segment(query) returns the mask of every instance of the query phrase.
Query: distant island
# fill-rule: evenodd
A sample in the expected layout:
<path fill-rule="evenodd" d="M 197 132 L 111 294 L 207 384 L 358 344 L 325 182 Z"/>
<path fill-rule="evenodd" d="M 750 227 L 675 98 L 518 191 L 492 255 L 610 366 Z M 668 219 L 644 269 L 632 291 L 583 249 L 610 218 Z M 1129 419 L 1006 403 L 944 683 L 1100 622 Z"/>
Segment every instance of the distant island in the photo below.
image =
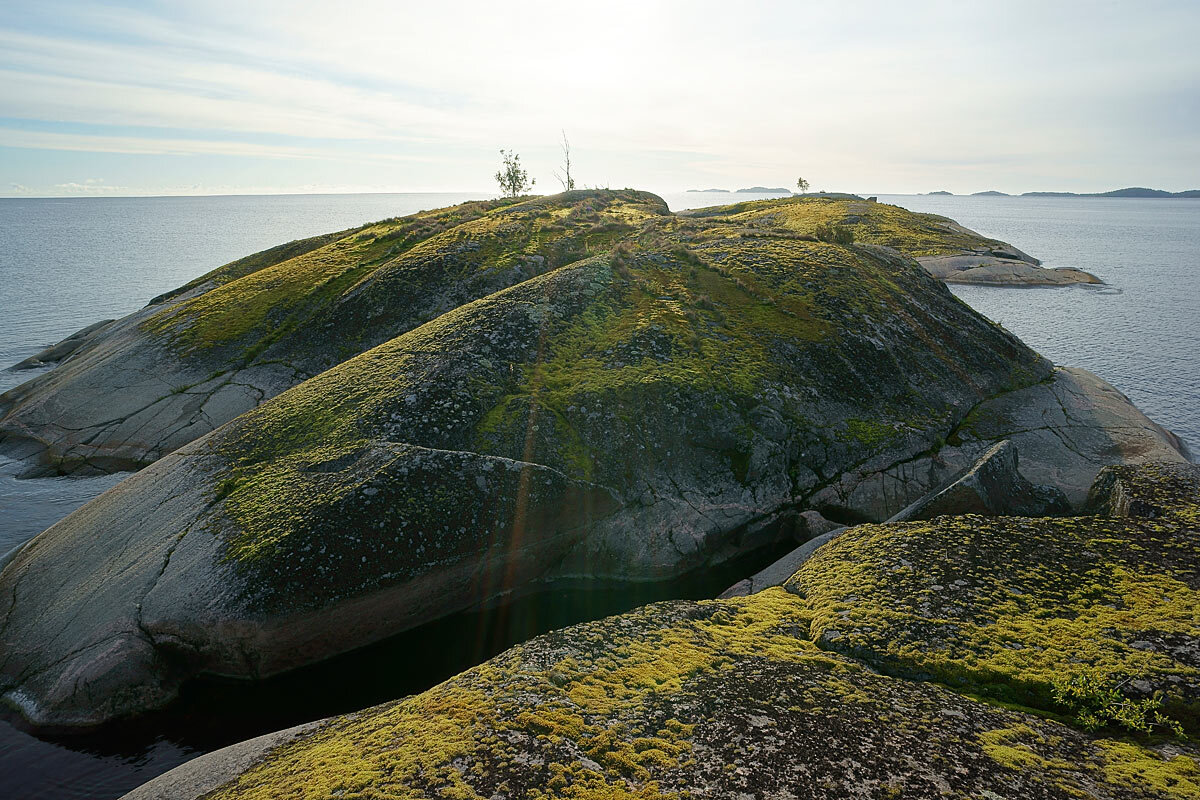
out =
<path fill-rule="evenodd" d="M 1200 189 L 1196 189 L 1179 192 L 1171 192 L 1141 187 L 1131 187 L 1100 193 L 1046 192 L 1027 192 L 1022 194 L 1023 197 L 1098 197 L 1131 198 L 1200 198 Z"/>
<path fill-rule="evenodd" d="M 735 190 L 739 193 L 768 193 L 791 194 L 791 190 L 786 188 L 771 188 L 759 186 Z"/>
<path fill-rule="evenodd" d="M 713 188 L 706 189 L 690 189 L 686 192 L 693 193 L 729 193 L 729 190 L 725 189 Z"/>
<path fill-rule="evenodd" d="M 1130 187 L 1111 191 L 1096 193 L 1085 193 L 1042 191 L 1026 192 L 1019 195 L 1011 195 L 1007 193 L 994 190 L 975 192 L 971 196 L 1007 197 L 1013 196 L 1028 197 L 1068 197 L 1091 198 L 1200 198 L 1200 189 L 1196 189 L 1176 192 L 1140 187 Z M 952 192 L 942 190 L 926 193 L 932 196 L 953 196 Z"/>

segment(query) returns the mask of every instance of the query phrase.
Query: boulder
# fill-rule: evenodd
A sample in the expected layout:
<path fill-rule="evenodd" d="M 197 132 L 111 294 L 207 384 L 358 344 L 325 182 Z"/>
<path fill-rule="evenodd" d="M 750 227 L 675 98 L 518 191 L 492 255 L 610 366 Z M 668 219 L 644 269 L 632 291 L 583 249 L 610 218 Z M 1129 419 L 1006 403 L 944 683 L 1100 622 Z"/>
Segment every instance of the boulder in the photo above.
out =
<path fill-rule="evenodd" d="M 1170 432 L 1150 420 L 1119 391 L 1089 371 L 1058 366 L 1046 380 L 984 400 L 971 409 L 947 437 L 928 452 L 900 461 L 869 459 L 810 497 L 810 503 L 831 517 L 847 521 L 882 520 L 890 518 L 912 502 L 914 493 L 932 493 L 966 470 L 998 442 L 1009 439 L 1021 454 L 1021 473 L 1030 483 L 1062 490 L 1074 511 L 1084 508 L 1090 487 L 1103 466 L 1155 462 L 1187 462 L 1182 442 Z"/>
<path fill-rule="evenodd" d="M 1024 516 L 1035 517 L 1061 515 L 1069 512 L 1071 507 L 1064 493 L 1055 487 L 1033 485 L 1022 476 L 1018 469 L 1018 451 L 1010 440 L 1004 440 L 989 448 L 970 469 L 947 486 L 920 499 L 889 519 L 888 522 L 930 519 L 937 516 L 971 514 L 990 516 Z"/>
<path fill-rule="evenodd" d="M 1073 268 L 1046 268 L 1004 255 L 987 254 L 929 256 L 917 259 L 932 275 L 949 283 L 1001 286 L 1059 286 L 1077 284 L 1104 284 L 1102 280 L 1091 273 Z"/>
<path fill-rule="evenodd" d="M 843 526 L 838 526 L 811 539 L 750 577 L 738 582 L 719 595 L 721 599 L 751 595 L 775 586 L 782 586 L 818 549 L 826 544 L 847 528 Z"/>

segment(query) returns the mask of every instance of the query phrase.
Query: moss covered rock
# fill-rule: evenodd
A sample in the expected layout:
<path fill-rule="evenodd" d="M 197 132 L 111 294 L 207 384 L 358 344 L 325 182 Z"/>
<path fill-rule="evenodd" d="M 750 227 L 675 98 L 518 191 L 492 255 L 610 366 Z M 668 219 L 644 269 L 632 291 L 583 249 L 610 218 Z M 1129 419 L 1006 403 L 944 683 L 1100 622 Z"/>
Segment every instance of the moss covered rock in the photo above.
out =
<path fill-rule="evenodd" d="M 828 240 L 871 243 L 890 247 L 913 257 L 933 276 L 950 283 L 1008 286 L 1059 286 L 1079 283 L 1098 284 L 1104 282 L 1088 272 L 1071 268 L 1042 269 L 1039 260 L 1006 243 L 985 237 L 945 217 L 932 214 L 917 214 L 895 206 L 868 201 L 854 196 L 839 195 L 830 197 L 757 201 L 682 213 L 702 217 L 719 216 L 754 227 L 766 220 L 773 225 L 781 221 L 791 229 Z"/>
<path fill-rule="evenodd" d="M 975 693 L 1053 711 L 1063 710 L 1054 688 L 1074 679 L 1118 686 L 1133 702 L 1160 693 L 1165 712 L 1194 732 L 1200 693 L 1200 466 L 1181 464 L 1159 464 L 1109 468 L 1099 477 L 1093 495 L 1093 506 L 1119 515 L 1069 518 L 1025 518 L 943 517 L 924 522 L 858 526 L 819 550 L 787 583 L 788 589 L 804 597 L 813 616 L 812 636 L 824 648 L 851 654 L 891 674 L 935 680 Z"/>
<path fill-rule="evenodd" d="M 666 603 L 542 636 L 416 696 L 204 757 L 188 766 L 186 774 L 169 773 L 128 796 L 225 799 L 358 797 L 555 798 L 1009 798 L 1193 798 L 1200 792 L 1200 752 L 1187 743 L 1146 743 L 1093 737 L 1059 723 L 978 702 L 935 685 L 881 676 L 848 657 L 820 651 L 808 638 L 812 612 L 804 601 L 777 588 L 747 598 L 699 603 Z"/>
<path fill-rule="evenodd" d="M 887 247 L 821 242 L 800 221 L 827 212 L 828 201 L 796 201 L 747 220 L 735 213 L 686 218 L 668 215 L 646 195 L 628 192 L 567 195 L 496 208 L 422 240 L 376 269 L 355 254 L 376 252 L 376 234 L 366 230 L 308 249 L 273 267 L 269 258 L 220 274 L 137 321 L 138 329 L 175 354 L 270 352 L 285 345 L 293 358 L 330 359 L 351 333 L 393 329 L 446 304 L 454 309 L 302 382 L 157 462 L 39 536 L 0 573 L 0 597 L 11 598 L 0 655 L 0 689 L 34 720 L 65 724 L 93 722 L 165 703 L 198 671 L 256 678 L 311 663 L 555 576 L 667 579 L 788 536 L 789 518 L 813 506 L 854 518 L 885 519 L 941 481 L 936 456 L 976 408 L 1055 379 L 1050 365 L 1007 332 L 974 313 L 910 259 Z M 598 224 L 606 249 L 463 304 L 471 292 L 525 275 L 511 243 L 547 242 L 543 265 L 572 237 L 573 214 L 600 218 L 598 197 L 612 220 Z M 226 304 L 213 299 L 242 287 Z M 260 348 L 267 330 L 280 336 Z"/>

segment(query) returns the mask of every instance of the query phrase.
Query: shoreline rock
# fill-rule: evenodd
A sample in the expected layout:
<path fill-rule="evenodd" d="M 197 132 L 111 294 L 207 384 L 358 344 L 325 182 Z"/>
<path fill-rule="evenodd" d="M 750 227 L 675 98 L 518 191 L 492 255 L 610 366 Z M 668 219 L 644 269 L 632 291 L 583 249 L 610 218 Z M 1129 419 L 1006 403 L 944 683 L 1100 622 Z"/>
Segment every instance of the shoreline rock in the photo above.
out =
<path fill-rule="evenodd" d="M 924 264 L 989 259 L 1029 273 L 1017 283 L 1064 281 L 1067 272 L 1037 269 L 1037 260 L 1003 242 L 988 239 L 941 216 L 914 213 L 851 195 L 817 195 L 750 202 L 671 214 L 659 197 L 632 191 L 579 191 L 521 201 L 478 202 L 425 212 L 282 245 L 228 264 L 154 299 L 145 309 L 106 325 L 85 329 L 35 357 L 41 363 L 70 351 L 56 368 L 0 395 L 0 452 L 30 464 L 21 477 L 135 471 L 313 376 L 452 309 L 612 247 L 651 220 L 682 219 L 729 225 L 738 235 L 793 236 L 813 241 L 823 229 L 847 230 L 861 247 L 879 246 L 885 259 L 913 257 Z M 954 270 L 951 282 L 978 270 Z"/>
<path fill-rule="evenodd" d="M 1100 285 L 1104 283 L 1101 279 L 1085 271 L 1072 268 L 1045 268 L 1022 260 L 985 255 L 950 255 L 918 258 L 919 262 L 934 276 L 949 283 L 995 286 L 1061 286 L 1079 284 Z"/>

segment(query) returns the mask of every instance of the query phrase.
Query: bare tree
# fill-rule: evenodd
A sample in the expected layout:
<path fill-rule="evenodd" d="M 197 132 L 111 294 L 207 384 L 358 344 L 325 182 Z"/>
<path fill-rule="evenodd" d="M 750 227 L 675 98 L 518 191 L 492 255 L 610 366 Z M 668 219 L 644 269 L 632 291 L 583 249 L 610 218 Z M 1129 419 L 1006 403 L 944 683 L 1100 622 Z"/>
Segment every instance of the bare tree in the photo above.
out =
<path fill-rule="evenodd" d="M 502 149 L 500 151 L 503 161 L 502 169 L 495 174 L 494 178 L 498 183 L 504 196 L 509 197 L 516 197 L 528 191 L 536 183 L 535 179 L 529 179 L 527 171 L 520 166 L 520 156 Z"/>
<path fill-rule="evenodd" d="M 801 177 L 798 179 L 796 184 L 798 189 L 798 193 L 801 194 L 807 193 L 810 185 L 808 181 Z"/>
<path fill-rule="evenodd" d="M 554 170 L 554 175 L 563 186 L 565 192 L 575 189 L 575 182 L 571 174 L 570 144 L 563 129 L 562 134 L 563 168 L 563 173 L 560 174 L 559 170 Z"/>

